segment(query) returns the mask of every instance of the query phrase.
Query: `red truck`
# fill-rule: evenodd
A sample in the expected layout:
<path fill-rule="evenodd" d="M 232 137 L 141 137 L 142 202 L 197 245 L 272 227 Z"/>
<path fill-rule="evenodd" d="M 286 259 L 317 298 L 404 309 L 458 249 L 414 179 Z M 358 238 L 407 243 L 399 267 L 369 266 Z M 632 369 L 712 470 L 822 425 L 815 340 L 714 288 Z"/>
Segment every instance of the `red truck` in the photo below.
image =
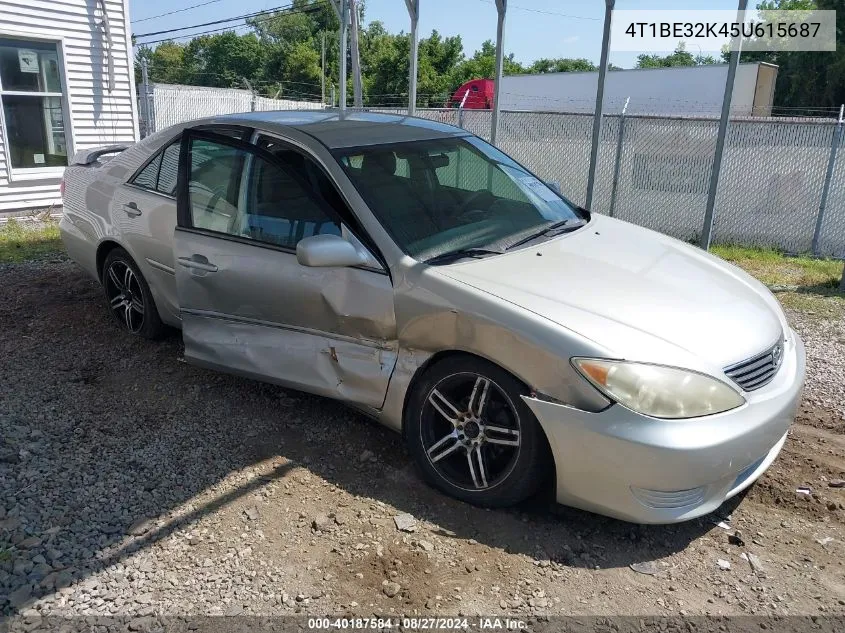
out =
<path fill-rule="evenodd" d="M 494 81 L 489 79 L 473 79 L 462 84 L 454 93 L 447 104 L 447 107 L 453 108 L 462 107 L 468 109 L 483 109 L 487 110 L 492 109 L 494 101 Z"/>

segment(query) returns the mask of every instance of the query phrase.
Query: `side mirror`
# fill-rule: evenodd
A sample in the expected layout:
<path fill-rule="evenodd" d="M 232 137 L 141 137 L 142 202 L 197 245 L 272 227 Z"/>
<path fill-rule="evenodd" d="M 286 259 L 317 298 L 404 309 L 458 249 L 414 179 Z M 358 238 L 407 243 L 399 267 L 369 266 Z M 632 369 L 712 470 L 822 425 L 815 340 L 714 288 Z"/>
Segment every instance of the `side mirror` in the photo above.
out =
<path fill-rule="evenodd" d="M 362 265 L 367 262 L 366 256 L 359 252 L 353 244 L 336 235 L 324 234 L 305 238 L 299 241 L 296 248 L 297 261 L 300 265 L 311 267 L 346 267 Z"/>

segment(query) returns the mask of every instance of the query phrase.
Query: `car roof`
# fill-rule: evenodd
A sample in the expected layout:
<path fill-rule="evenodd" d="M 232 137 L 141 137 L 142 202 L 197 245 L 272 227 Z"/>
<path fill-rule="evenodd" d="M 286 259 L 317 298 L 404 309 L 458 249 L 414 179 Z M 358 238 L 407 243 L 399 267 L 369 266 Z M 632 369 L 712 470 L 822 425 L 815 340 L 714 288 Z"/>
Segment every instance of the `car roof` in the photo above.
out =
<path fill-rule="evenodd" d="M 330 149 L 397 143 L 409 141 L 468 136 L 468 132 L 460 128 L 435 121 L 411 116 L 369 112 L 348 112 L 344 114 L 337 110 L 309 110 L 303 111 L 268 111 L 226 115 L 202 121 L 206 123 L 242 124 L 270 131 L 282 131 L 286 128 L 294 128 L 312 136 Z"/>

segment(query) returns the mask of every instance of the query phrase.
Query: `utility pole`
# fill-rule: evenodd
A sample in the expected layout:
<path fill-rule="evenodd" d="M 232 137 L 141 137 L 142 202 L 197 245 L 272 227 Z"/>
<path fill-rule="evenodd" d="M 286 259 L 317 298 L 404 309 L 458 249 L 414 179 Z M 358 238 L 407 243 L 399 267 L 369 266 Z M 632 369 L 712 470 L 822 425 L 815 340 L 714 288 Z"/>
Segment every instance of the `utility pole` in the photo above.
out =
<path fill-rule="evenodd" d="M 363 107 L 360 60 L 359 49 L 359 18 L 358 13 L 357 0 L 347 0 L 351 14 L 351 55 L 353 70 L 353 83 L 354 105 L 357 109 Z"/>
<path fill-rule="evenodd" d="M 340 23 L 340 41 L 339 50 L 340 54 L 339 63 L 340 102 L 339 107 L 343 114 L 346 108 L 346 93 L 348 36 L 349 8 L 349 0 L 330 0 L 333 8 L 335 11 Z M 334 96 L 332 102 L 334 105 Z"/>
<path fill-rule="evenodd" d="M 325 88 L 326 80 L 326 34 L 324 30 L 322 33 L 321 58 L 321 102 L 324 106 L 326 102 L 326 92 Z"/>

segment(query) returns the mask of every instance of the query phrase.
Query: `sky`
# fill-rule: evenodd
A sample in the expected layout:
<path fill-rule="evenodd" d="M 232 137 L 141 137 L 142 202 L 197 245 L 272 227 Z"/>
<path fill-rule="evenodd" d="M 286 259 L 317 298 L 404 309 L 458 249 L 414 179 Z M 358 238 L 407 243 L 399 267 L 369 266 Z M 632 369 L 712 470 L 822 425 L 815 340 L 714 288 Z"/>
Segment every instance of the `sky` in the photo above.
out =
<path fill-rule="evenodd" d="M 586 58 L 597 63 L 600 55 L 603 17 L 605 4 L 603 0 L 509 0 L 505 33 L 505 50 L 520 62 L 529 63 L 541 57 L 561 57 Z M 443 36 L 461 35 L 465 53 L 468 57 L 487 39 L 496 40 L 497 14 L 494 0 L 420 0 L 420 37 L 426 37 L 434 28 Z M 207 0 L 129 0 L 133 32 L 139 34 L 212 21 L 289 4 L 290 0 L 216 0 L 204 6 L 154 19 L 145 18 L 195 5 Z M 365 22 L 381 20 L 390 32 L 408 31 L 410 24 L 404 0 L 366 0 Z M 736 9 L 737 0 L 617 0 L 616 9 Z M 613 51 L 611 46 L 610 62 L 624 68 L 631 67 L 636 63 L 637 52 Z M 173 35 L 191 34 L 190 30 Z"/>

